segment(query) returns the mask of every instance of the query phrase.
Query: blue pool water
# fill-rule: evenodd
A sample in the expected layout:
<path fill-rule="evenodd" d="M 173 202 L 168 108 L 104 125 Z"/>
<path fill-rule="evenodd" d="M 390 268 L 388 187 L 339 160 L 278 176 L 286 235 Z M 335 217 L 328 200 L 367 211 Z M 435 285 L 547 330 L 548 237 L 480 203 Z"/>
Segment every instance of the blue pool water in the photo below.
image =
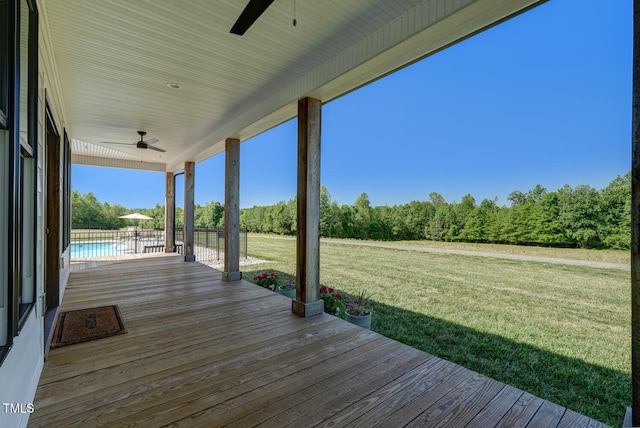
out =
<path fill-rule="evenodd" d="M 159 238 L 138 238 L 136 239 L 129 239 L 105 241 L 97 241 L 75 242 L 71 244 L 70 254 L 70 258 L 89 258 L 107 256 L 114 256 L 118 255 L 139 253 L 143 252 L 145 246 L 154 245 L 160 245 L 164 242 Z"/>
<path fill-rule="evenodd" d="M 130 252 L 127 245 L 114 241 L 101 241 L 99 242 L 71 243 L 70 258 L 87 258 L 103 256 L 111 256 L 124 254 L 133 252 L 133 247 Z"/>

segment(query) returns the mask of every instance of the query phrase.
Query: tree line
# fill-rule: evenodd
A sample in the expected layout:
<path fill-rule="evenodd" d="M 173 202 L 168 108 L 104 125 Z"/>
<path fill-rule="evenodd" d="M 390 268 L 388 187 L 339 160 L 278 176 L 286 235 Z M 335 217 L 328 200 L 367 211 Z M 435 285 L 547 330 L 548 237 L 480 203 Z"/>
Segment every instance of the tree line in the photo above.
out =
<path fill-rule="evenodd" d="M 320 234 L 324 237 L 385 240 L 428 240 L 594 248 L 629 249 L 631 224 L 631 173 L 617 177 L 604 189 L 598 190 L 588 185 L 571 186 L 567 185 L 555 191 L 549 191 L 540 185 L 526 192 L 515 190 L 508 196 L 509 206 L 499 206 L 496 199 L 485 199 L 478 203 L 469 193 L 458 202 L 446 202 L 440 194 L 432 192 L 427 201 L 414 201 L 400 205 L 372 207 L 367 193 L 361 194 L 352 205 L 341 205 L 332 199 L 328 189 L 321 185 L 320 204 Z M 154 218 L 143 223 L 144 227 L 164 228 L 164 207 L 158 204 L 153 208 L 130 209 L 116 204 L 100 203 L 91 192 L 83 195 L 74 189 L 72 196 L 72 224 L 77 225 L 98 224 L 108 227 L 118 228 L 128 225 L 127 221 L 117 217 L 136 211 Z M 296 198 L 270 205 L 240 209 L 241 225 L 251 232 L 296 235 Z M 219 201 L 195 206 L 195 227 L 222 226 L 224 221 L 224 207 Z M 176 207 L 176 224 L 182 224 L 182 208 Z"/>
<path fill-rule="evenodd" d="M 323 237 L 387 240 L 428 240 L 594 248 L 630 249 L 631 223 L 631 178 L 630 173 L 616 177 L 608 186 L 600 191 L 588 185 L 566 186 L 551 192 L 540 185 L 526 192 L 515 190 L 508 197 L 511 206 L 499 206 L 496 199 L 485 199 L 478 203 L 469 193 L 458 202 L 447 203 L 440 194 L 432 192 L 427 201 L 414 201 L 401 205 L 372 207 L 366 193 L 361 194 L 352 205 L 342 205 L 332 200 L 328 188 L 321 186 L 320 219 L 320 232 Z M 270 206 L 257 206 L 241 210 L 241 224 L 251 232 L 294 235 L 296 231 L 296 199 L 282 201 Z"/>
<path fill-rule="evenodd" d="M 152 208 L 128 208 L 118 204 L 101 203 L 92 192 L 82 194 L 76 190 L 72 190 L 72 223 L 74 227 L 97 226 L 104 228 L 116 229 L 135 224 L 139 224 L 145 228 L 164 229 L 165 210 L 163 205 L 157 204 Z M 219 202 L 210 201 L 203 206 L 196 203 L 194 215 L 195 227 L 213 227 L 222 226 L 224 222 L 224 206 Z M 118 217 L 136 212 L 152 217 L 152 220 L 145 220 L 139 223 Z M 176 224 L 180 226 L 183 224 L 183 211 L 182 207 L 176 207 Z"/>

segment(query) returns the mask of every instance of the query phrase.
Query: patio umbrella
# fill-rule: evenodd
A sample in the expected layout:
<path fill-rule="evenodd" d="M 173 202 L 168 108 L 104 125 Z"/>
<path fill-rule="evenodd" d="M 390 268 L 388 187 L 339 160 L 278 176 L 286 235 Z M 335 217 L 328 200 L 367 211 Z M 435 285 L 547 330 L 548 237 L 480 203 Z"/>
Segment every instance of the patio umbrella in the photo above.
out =
<path fill-rule="evenodd" d="M 137 220 L 150 220 L 154 218 L 136 212 L 136 213 L 120 216 L 118 218 Z M 139 235 L 136 227 L 134 234 L 134 236 L 129 235 L 128 239 L 134 239 L 134 252 L 136 253 L 140 252 L 139 245 Z"/>
<path fill-rule="evenodd" d="M 119 218 L 137 220 L 152 220 L 153 218 L 140 213 L 134 213 L 121 216 L 119 216 Z"/>
<path fill-rule="evenodd" d="M 147 216 L 143 214 L 137 213 L 133 213 L 127 215 L 119 216 L 119 218 L 127 219 L 144 220 L 150 220 L 154 218 Z"/>

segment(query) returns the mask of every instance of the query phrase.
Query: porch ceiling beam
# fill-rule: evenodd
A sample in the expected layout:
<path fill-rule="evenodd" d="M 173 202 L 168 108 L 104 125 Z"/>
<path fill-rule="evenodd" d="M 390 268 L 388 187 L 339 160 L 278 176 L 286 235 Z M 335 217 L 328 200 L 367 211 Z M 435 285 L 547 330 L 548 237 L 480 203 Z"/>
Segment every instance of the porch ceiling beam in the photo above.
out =
<path fill-rule="evenodd" d="M 109 158 L 72 154 L 71 161 L 73 165 L 82 165 L 106 167 L 151 171 L 160 172 L 166 172 L 166 163 L 159 163 L 136 160 L 132 160 Z"/>

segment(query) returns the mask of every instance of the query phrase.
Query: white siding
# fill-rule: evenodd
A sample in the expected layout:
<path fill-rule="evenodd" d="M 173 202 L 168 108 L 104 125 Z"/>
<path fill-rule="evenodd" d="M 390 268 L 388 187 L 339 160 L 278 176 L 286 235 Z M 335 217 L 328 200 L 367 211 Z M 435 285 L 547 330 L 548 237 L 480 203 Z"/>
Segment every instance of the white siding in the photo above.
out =
<path fill-rule="evenodd" d="M 60 132 L 65 126 L 57 81 L 57 76 L 51 51 L 46 22 L 43 15 L 42 5 L 38 4 L 40 13 L 39 57 L 38 117 L 37 150 L 37 179 L 31 190 L 37 193 L 36 209 L 37 225 L 35 232 L 37 238 L 36 259 L 36 307 L 30 313 L 19 335 L 14 338 L 14 344 L 0 368 L 0 427 L 22 427 L 27 425 L 29 414 L 26 406 L 33 402 L 44 361 L 44 316 L 43 312 L 45 220 L 46 207 L 45 194 L 46 186 L 45 109 L 46 101 L 50 101 Z M 6 234 L 7 226 L 6 187 L 6 167 L 0 167 L 0 253 L 6 254 L 7 238 Z M 61 300 L 70 273 L 68 252 L 63 255 L 64 265 L 60 273 L 60 286 Z M 2 402 L 21 406 L 22 412 L 13 413 L 5 411 Z M 8 280 L 4 274 L 0 279 L 0 290 L 8 289 Z M 5 257 L 0 257 L 0 271 L 9 272 Z M 0 147 L 5 147 L 6 132 L 0 131 Z M 0 163 L 5 161 L 8 156 L 0 151 Z M 0 296 L 0 301 L 6 301 L 6 296 Z M 32 197 L 25 194 L 26 199 Z"/>
<path fill-rule="evenodd" d="M 4 407 L 0 408 L 0 427 L 25 427 L 28 420 L 27 405 L 33 402 L 44 361 L 43 354 L 43 335 L 42 318 L 36 316 L 36 310 L 31 312 L 19 336 L 14 338 L 14 344 L 6 359 L 0 368 L 0 379 L 2 379 L 2 388 L 0 388 L 0 406 L 4 403 L 9 403 L 21 406 L 22 412 L 13 413 L 4 411 Z"/>

